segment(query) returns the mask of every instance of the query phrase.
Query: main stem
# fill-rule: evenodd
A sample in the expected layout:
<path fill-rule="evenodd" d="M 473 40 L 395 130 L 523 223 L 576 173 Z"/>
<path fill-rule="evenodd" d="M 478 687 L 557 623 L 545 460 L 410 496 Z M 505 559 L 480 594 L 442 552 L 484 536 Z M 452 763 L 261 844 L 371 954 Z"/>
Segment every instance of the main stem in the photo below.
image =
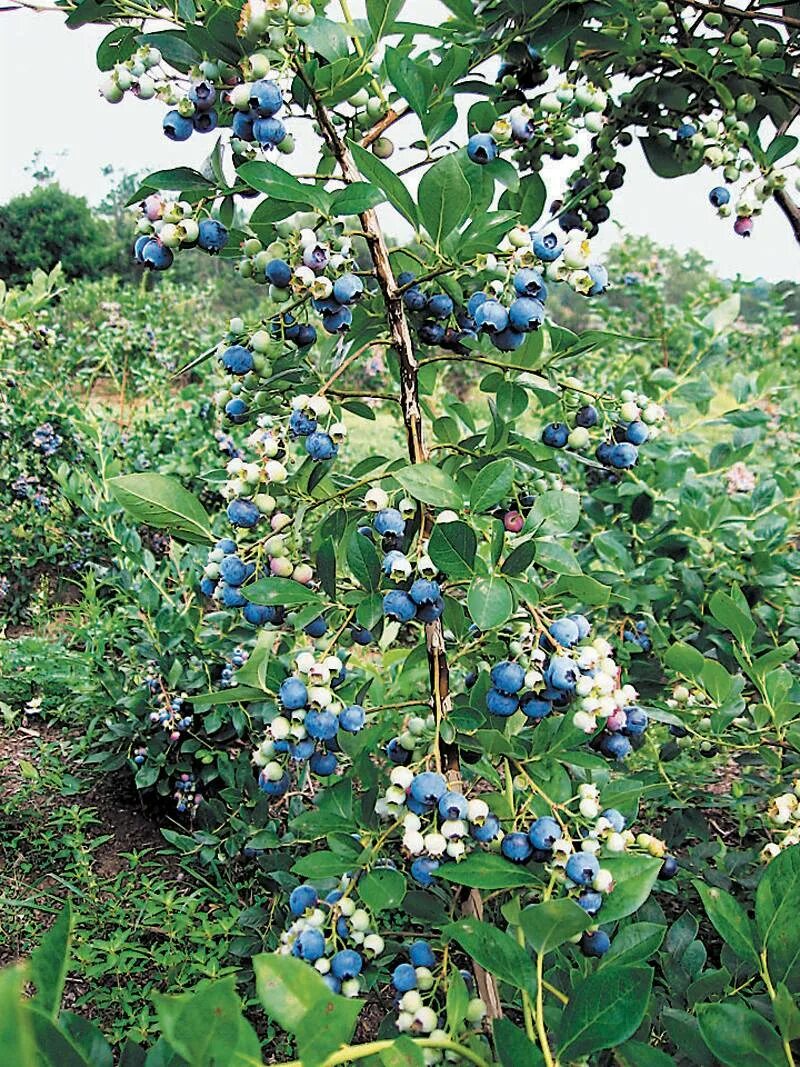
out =
<path fill-rule="evenodd" d="M 410 460 L 414 465 L 428 460 L 418 386 L 419 366 L 400 290 L 394 276 L 384 235 L 375 210 L 371 209 L 361 213 L 359 217 L 385 307 L 391 346 L 398 356 L 400 375 L 400 402 Z M 436 744 L 435 757 L 438 768 L 446 771 L 449 782 L 455 786 L 461 781 L 457 748 L 441 744 L 439 728 L 451 708 L 449 673 L 442 620 L 425 625 L 426 645 L 434 716 L 436 724 Z M 349 183 L 363 180 L 345 143 L 330 120 L 326 109 L 307 82 L 322 136 L 338 163 L 343 177 Z M 474 969 L 479 992 L 487 1007 L 488 1017 L 493 1018 L 503 1015 L 495 981 L 483 968 L 475 964 Z M 465 913 L 481 918 L 483 909 L 479 892 L 472 889 L 463 902 Z M 431 524 L 431 512 L 421 504 L 420 538 L 426 536 Z"/>

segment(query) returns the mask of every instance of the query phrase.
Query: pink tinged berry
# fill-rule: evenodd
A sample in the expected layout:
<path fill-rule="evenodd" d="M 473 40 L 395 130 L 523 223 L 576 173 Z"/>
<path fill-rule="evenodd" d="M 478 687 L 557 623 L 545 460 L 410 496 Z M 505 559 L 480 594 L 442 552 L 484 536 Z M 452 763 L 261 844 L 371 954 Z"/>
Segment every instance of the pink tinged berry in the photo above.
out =
<path fill-rule="evenodd" d="M 180 733 L 177 731 L 172 731 L 169 736 L 171 742 L 177 742 L 180 738 Z"/>
<path fill-rule="evenodd" d="M 734 223 L 734 231 L 738 236 L 747 237 L 751 236 L 754 227 L 754 223 L 752 217 L 738 217 Z"/>
<path fill-rule="evenodd" d="M 307 564 L 298 564 L 293 570 L 292 575 L 293 579 L 301 584 L 306 585 L 310 583 L 313 577 L 313 569 Z"/>
<path fill-rule="evenodd" d="M 627 717 L 623 709 L 617 709 L 608 717 L 606 725 L 609 730 L 614 731 L 620 730 L 626 725 Z"/>
<path fill-rule="evenodd" d="M 271 519 L 271 526 L 274 532 L 278 532 L 284 529 L 291 524 L 292 521 L 290 516 L 285 513 L 278 512 L 273 515 Z"/>
<path fill-rule="evenodd" d="M 276 557 L 270 560 L 270 571 L 275 576 L 284 577 L 288 578 L 292 575 L 293 569 L 291 562 L 287 557 Z"/>
<path fill-rule="evenodd" d="M 146 217 L 151 221 L 155 221 L 162 217 L 164 207 L 164 203 L 161 197 L 156 194 L 152 194 L 144 200 L 143 206 Z"/>
<path fill-rule="evenodd" d="M 523 529 L 525 521 L 524 517 L 517 511 L 508 511 L 503 518 L 503 524 L 506 530 L 511 533 L 518 533 Z"/>

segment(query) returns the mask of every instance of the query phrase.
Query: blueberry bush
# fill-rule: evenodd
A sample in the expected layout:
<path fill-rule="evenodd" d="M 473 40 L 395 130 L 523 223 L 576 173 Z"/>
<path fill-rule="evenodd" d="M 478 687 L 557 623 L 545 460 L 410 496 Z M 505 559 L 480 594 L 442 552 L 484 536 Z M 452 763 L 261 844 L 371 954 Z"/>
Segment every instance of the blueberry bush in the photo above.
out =
<path fill-rule="evenodd" d="M 118 616 L 92 615 L 85 640 L 102 642 L 97 687 L 114 708 L 98 727 L 94 762 L 111 773 L 124 771 L 173 824 L 162 833 L 175 850 L 213 880 L 247 879 L 261 897 L 241 918 L 235 955 L 251 962 L 257 999 L 271 1021 L 294 1040 L 292 1065 L 540 1064 L 795 1063 L 800 853 L 797 548 L 791 526 L 797 510 L 794 292 L 719 282 L 702 266 L 629 242 L 604 264 L 590 246 L 625 178 L 621 155 L 636 136 L 654 173 L 668 179 L 706 166 L 719 173 L 708 200 L 744 237 L 772 198 L 797 230 L 794 200 L 795 18 L 780 5 L 754 14 L 721 4 L 630 4 L 450 0 L 441 26 L 404 21 L 404 0 L 368 0 L 360 18 L 340 4 L 250 0 L 243 5 L 83 0 L 65 7 L 68 26 L 111 25 L 97 53 L 104 99 L 156 99 L 164 135 L 173 142 L 213 135 L 202 171 L 182 165 L 147 176 L 134 194 L 133 257 L 156 277 L 190 256 L 218 256 L 237 273 L 243 304 L 209 337 L 189 303 L 185 323 L 169 316 L 162 368 L 183 384 L 177 401 L 133 317 L 75 356 L 75 372 L 144 398 L 161 390 L 161 410 L 110 442 L 87 427 L 62 466 L 53 463 L 77 417 L 25 426 L 64 507 L 79 512 L 107 549 L 90 574 Z M 28 965 L 3 972 L 12 1062 L 110 1062 L 111 1051 L 94 1027 L 59 1007 L 71 921 L 67 911 Z M 124 1064 L 262 1063 L 262 1049 L 231 975 L 156 1002 L 160 1039 L 147 1051 L 129 1042 Z M 570 156 L 578 163 L 564 190 L 547 189 L 545 162 Z M 167 274 L 140 304 L 181 302 Z M 44 491 L 34 470 L 19 489 L 39 513 Z M 697 283 L 674 294 L 676 276 L 689 269 Z"/>

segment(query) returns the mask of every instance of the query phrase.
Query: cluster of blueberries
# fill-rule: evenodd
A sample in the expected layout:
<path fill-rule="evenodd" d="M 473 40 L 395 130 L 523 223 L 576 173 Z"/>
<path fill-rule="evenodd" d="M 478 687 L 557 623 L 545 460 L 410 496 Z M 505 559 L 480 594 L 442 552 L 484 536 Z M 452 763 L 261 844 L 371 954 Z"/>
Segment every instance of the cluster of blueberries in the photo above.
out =
<path fill-rule="evenodd" d="M 403 300 L 407 309 L 421 318 L 416 330 L 420 341 L 428 345 L 436 345 L 458 352 L 465 352 L 463 342 L 469 338 L 477 339 L 479 333 L 486 335 L 498 350 L 508 352 L 518 349 L 524 341 L 526 334 L 539 328 L 544 319 L 547 288 L 541 274 L 532 268 L 522 268 L 515 273 L 512 282 L 515 295 L 507 307 L 497 298 L 482 291 L 472 294 L 465 308 L 456 310 L 452 299 L 447 293 L 439 292 L 428 295 L 415 283 L 415 276 L 410 272 L 403 272 L 398 277 L 398 284 L 404 288 Z M 541 248 L 551 260 L 557 257 L 551 254 L 556 250 Z M 447 324 L 455 313 L 456 326 Z M 537 248 L 538 236 L 533 243 Z"/>
<path fill-rule="evenodd" d="M 633 629 L 627 628 L 623 631 L 623 640 L 628 643 L 636 644 L 645 652 L 650 652 L 652 649 L 652 641 L 648 634 L 648 625 L 646 620 L 637 620 Z"/>
<path fill-rule="evenodd" d="M 50 422 L 46 422 L 36 427 L 33 432 L 31 440 L 34 447 L 38 450 L 46 457 L 51 457 L 57 452 L 63 443 L 63 439 L 55 430 Z"/>
<path fill-rule="evenodd" d="M 143 683 L 157 707 L 149 714 L 149 720 L 154 726 L 158 726 L 164 729 L 170 742 L 174 743 L 178 742 L 185 731 L 190 728 L 193 722 L 193 716 L 185 714 L 184 710 L 187 694 L 183 693 L 175 696 L 170 696 L 161 678 L 150 674 Z"/>
<path fill-rule="evenodd" d="M 314 664 L 312 654 L 309 670 L 309 685 L 296 676 L 290 676 L 281 684 L 278 695 L 282 711 L 269 725 L 267 738 L 254 754 L 254 762 L 260 767 L 259 786 L 269 797 L 280 797 L 286 793 L 291 783 L 287 768 L 274 757 L 282 754 L 299 763 L 307 763 L 311 772 L 321 777 L 328 777 L 336 773 L 339 766 L 337 755 L 340 750 L 338 739 L 339 729 L 355 735 L 365 726 L 366 714 L 362 706 L 355 704 L 344 706 L 334 698 L 333 690 L 345 681 L 345 669 L 339 657 L 328 657 L 322 664 Z"/>
<path fill-rule="evenodd" d="M 211 218 L 195 219 L 193 206 L 187 202 L 170 202 L 154 192 L 141 203 L 142 214 L 137 225 L 133 253 L 135 261 L 151 270 L 165 271 L 174 263 L 174 250 L 193 248 L 199 248 L 212 255 L 218 254 L 227 244 L 229 234 L 227 228 L 218 220 Z"/>
<path fill-rule="evenodd" d="M 41 484 L 38 476 L 21 473 L 15 478 L 10 487 L 14 497 L 19 500 L 30 500 L 36 510 L 41 513 L 48 511 L 50 504 L 49 496 Z"/>
<path fill-rule="evenodd" d="M 193 775 L 186 773 L 181 773 L 175 782 L 176 788 L 173 796 L 176 802 L 176 810 L 180 813 L 193 813 L 202 801 L 202 794 L 197 791 L 197 782 Z"/>
<path fill-rule="evenodd" d="M 162 121 L 163 132 L 168 139 L 178 142 L 186 141 L 195 132 L 203 134 L 213 132 L 218 126 L 218 115 L 214 105 L 218 96 L 215 87 L 205 79 L 193 83 L 185 98 L 179 102 L 178 107 L 166 113 Z M 282 101 L 279 93 L 279 106 Z"/>
<path fill-rule="evenodd" d="M 396 1026 L 401 1033 L 422 1034 L 445 1037 L 446 1033 L 440 1029 L 442 1021 L 440 1012 L 436 1006 L 435 996 L 439 985 L 433 970 L 437 965 L 435 953 L 427 941 L 420 939 L 408 945 L 407 962 L 400 962 L 394 967 L 391 977 L 391 986 L 395 993 L 393 1005 L 398 1012 Z M 474 978 L 470 971 L 463 969 L 459 971 L 470 997 L 464 1013 L 465 1021 L 475 1026 L 480 1025 L 486 1014 L 486 1006 L 482 999 L 474 996 Z M 425 1063 L 439 1063 L 442 1058 L 441 1050 L 431 1049 L 433 1055 L 426 1058 Z M 428 993 L 428 1004 L 423 1000 Z"/>
<path fill-rule="evenodd" d="M 284 608 L 277 606 L 255 604 L 248 600 L 242 589 L 246 580 L 255 575 L 255 564 L 244 562 L 237 553 L 236 543 L 231 538 L 221 538 L 208 554 L 208 559 L 200 585 L 200 591 L 206 596 L 216 598 L 225 608 L 241 608 L 243 618 L 252 625 L 279 624 L 284 616 Z"/>
<path fill-rule="evenodd" d="M 237 646 L 226 660 L 221 673 L 220 683 L 223 688 L 230 688 L 235 684 L 234 675 L 236 670 L 243 666 L 249 658 L 249 652 L 241 646 Z"/>
<path fill-rule="evenodd" d="M 639 397 L 637 401 L 629 390 L 625 389 L 618 419 L 611 429 L 610 436 L 603 439 L 595 448 L 595 457 L 604 467 L 619 470 L 631 469 L 638 462 L 639 448 L 658 432 L 656 427 L 666 416 L 664 409 L 658 404 L 648 402 L 645 397 Z M 553 422 L 545 427 L 541 436 L 542 443 L 551 448 L 560 449 L 567 447 L 578 450 L 587 447 L 591 442 L 590 430 L 598 425 L 600 418 L 597 408 L 591 404 L 586 404 L 575 413 L 571 430 L 565 422 Z"/>
<path fill-rule="evenodd" d="M 385 949 L 384 940 L 375 928 L 374 921 L 366 909 L 358 906 L 350 894 L 354 884 L 351 879 L 344 878 L 338 889 L 332 890 L 322 900 L 313 885 L 306 883 L 293 889 L 289 898 L 289 909 L 294 921 L 281 935 L 279 953 L 296 957 L 312 965 L 332 991 L 348 997 L 359 995 L 361 984 L 359 978 L 367 962 L 381 955 Z"/>

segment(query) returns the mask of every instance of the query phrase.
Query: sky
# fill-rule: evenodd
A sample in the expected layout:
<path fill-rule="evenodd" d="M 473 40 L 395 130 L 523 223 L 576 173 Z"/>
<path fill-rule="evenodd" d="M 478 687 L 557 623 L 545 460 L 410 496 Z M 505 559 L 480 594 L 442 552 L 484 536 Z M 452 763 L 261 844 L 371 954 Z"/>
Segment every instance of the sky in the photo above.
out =
<path fill-rule="evenodd" d="M 89 25 L 75 32 L 65 28 L 61 13 L 21 11 L 0 12 L 0 203 L 32 187 L 32 179 L 25 169 L 38 149 L 65 188 L 97 204 L 109 185 L 101 170 L 110 162 L 118 172 L 151 171 L 178 165 L 198 166 L 214 143 L 197 135 L 181 145 L 168 141 L 161 132 L 162 103 L 138 101 L 128 95 L 120 105 L 109 105 L 99 96 L 94 51 L 107 30 Z M 624 231 L 645 235 L 681 251 L 695 248 L 726 277 L 800 280 L 800 251 L 780 210 L 771 202 L 756 222 L 754 235 L 746 240 L 733 234 L 730 220 L 719 220 L 707 200 L 708 190 L 716 183 L 708 170 L 669 181 L 656 178 L 649 170 L 636 143 L 623 156 L 628 172 L 623 190 L 613 200 L 613 217 Z M 429 23 L 446 10 L 435 0 L 407 0 L 403 17 Z M 555 198 L 573 165 L 572 160 L 545 168 L 549 193 Z M 618 230 L 608 223 L 592 244 L 600 252 L 617 238 Z M 314 158 L 300 149 L 291 159 L 291 169 L 308 169 Z M 29 106 L 40 99 L 43 78 L 54 92 L 47 106 Z"/>

